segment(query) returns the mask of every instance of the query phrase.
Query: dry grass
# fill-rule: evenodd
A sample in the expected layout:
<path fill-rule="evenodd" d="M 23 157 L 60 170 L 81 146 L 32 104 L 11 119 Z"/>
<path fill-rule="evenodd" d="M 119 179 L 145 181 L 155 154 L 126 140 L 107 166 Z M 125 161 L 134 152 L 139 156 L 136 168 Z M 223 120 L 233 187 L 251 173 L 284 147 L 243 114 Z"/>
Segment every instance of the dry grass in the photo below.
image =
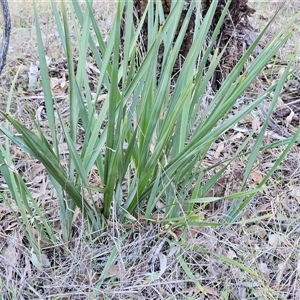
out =
<path fill-rule="evenodd" d="M 138 220 L 132 228 L 119 224 L 112 218 L 109 229 L 99 233 L 96 239 L 85 230 L 79 215 L 74 222 L 74 238 L 70 244 L 47 245 L 40 239 L 41 257 L 35 258 L 24 237 L 24 233 L 5 203 L 0 200 L 0 291 L 1 299 L 205 299 L 300 299 L 300 229 L 299 225 L 300 207 L 300 148 L 296 145 L 270 181 L 271 188 L 261 193 L 252 201 L 240 223 L 227 228 L 190 228 L 183 232 L 179 230 L 174 232 L 156 225 L 144 227 L 143 220 Z M 43 99 L 39 91 L 27 91 L 27 73 L 31 62 L 38 64 L 35 29 L 31 2 L 25 1 L 11 1 L 12 33 L 7 65 L 1 79 L 1 110 L 5 107 L 11 81 L 19 69 L 13 107 L 15 117 L 28 126 L 32 126 L 28 111 L 34 111 L 41 120 L 45 117 Z M 13 151 L 17 169 L 24 175 L 31 191 L 47 209 L 49 218 L 54 222 L 59 219 L 58 207 L 44 170 L 37 161 L 32 161 L 15 147 Z M 40 19 L 47 55 L 55 66 L 64 60 L 49 3 L 39 2 Z M 240 178 L 239 174 L 247 162 L 239 160 L 226 174 L 212 192 L 215 196 L 232 192 Z M 207 162 L 218 161 L 218 155 L 230 156 L 230 149 L 235 146 L 243 133 L 238 129 L 224 136 L 222 149 L 216 143 Z M 280 153 L 278 149 L 265 151 L 261 156 L 259 164 L 251 176 L 254 187 Z M 299 76 L 299 32 L 295 33 L 279 54 L 284 60 L 295 59 L 296 72 Z M 101 1 L 101 5 L 95 5 L 95 13 L 104 32 L 109 32 L 114 4 Z M 257 13 L 253 20 L 257 27 L 264 26 L 275 11 L 278 4 L 255 3 Z M 274 32 L 300 7 L 298 3 L 288 2 L 267 34 Z M 226 210 L 226 203 L 205 207 L 201 213 L 209 220 L 214 220 Z M 267 81 L 258 80 L 249 97 L 265 88 Z M 264 215 L 270 216 L 251 224 L 242 224 L 244 220 Z M 117 255 L 112 266 L 105 271 L 106 262 L 114 251 Z M 262 118 L 259 112 L 244 122 L 252 125 L 255 117 Z M 0 190 L 6 190 L 5 182 L 0 178 Z M 271 127 L 266 142 L 274 137 Z M 288 126 L 284 119 L 281 124 Z M 58 241 L 60 234 L 59 229 L 57 233 Z M 238 264 L 244 265 L 244 271 Z"/>

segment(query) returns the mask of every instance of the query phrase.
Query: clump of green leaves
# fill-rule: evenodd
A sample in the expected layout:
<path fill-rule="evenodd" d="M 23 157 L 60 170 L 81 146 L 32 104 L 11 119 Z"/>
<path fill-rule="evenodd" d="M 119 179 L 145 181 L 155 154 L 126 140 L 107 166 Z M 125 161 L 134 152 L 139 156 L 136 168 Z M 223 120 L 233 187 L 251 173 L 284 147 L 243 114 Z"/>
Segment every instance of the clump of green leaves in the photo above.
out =
<path fill-rule="evenodd" d="M 43 236 L 54 239 L 52 226 L 43 216 L 43 212 L 16 171 L 11 167 L 13 163 L 10 153 L 10 142 L 14 143 L 45 166 L 58 198 L 63 239 L 69 240 L 75 208 L 79 208 L 94 230 L 100 230 L 102 217 L 109 218 L 112 212 L 123 222 L 137 218 L 138 214 L 150 221 L 156 213 L 163 214 L 163 221 L 174 226 L 193 225 L 217 225 L 230 223 L 238 217 L 255 194 L 262 189 L 298 137 L 299 131 L 291 138 L 280 142 L 287 147 L 256 189 L 252 190 L 246 189 L 246 182 L 262 147 L 263 136 L 280 91 L 289 72 L 289 67 L 279 81 L 237 113 L 234 117 L 227 117 L 237 100 L 251 84 L 262 69 L 286 41 L 289 36 L 285 29 L 279 32 L 241 76 L 245 64 L 266 29 L 265 28 L 228 76 L 209 104 L 203 106 L 208 85 L 219 63 L 223 53 L 216 52 L 211 56 L 212 50 L 230 2 L 226 6 L 206 47 L 206 40 L 218 1 L 213 1 L 201 24 L 201 8 L 192 2 L 174 44 L 176 30 L 184 5 L 183 1 L 174 2 L 171 12 L 166 20 L 162 20 L 161 4 L 158 0 L 156 11 L 151 0 L 137 29 L 132 22 L 133 6 L 132 1 L 119 1 L 113 26 L 106 44 L 93 14 L 90 1 L 86 1 L 86 9 L 82 10 L 78 2 L 73 1 L 71 8 L 78 53 L 78 64 L 75 71 L 73 50 L 66 8 L 63 1 L 61 8 L 62 20 L 53 0 L 52 5 L 57 26 L 68 63 L 69 89 L 68 102 L 70 117 L 67 125 L 60 117 L 56 117 L 56 100 L 52 94 L 37 12 L 35 11 L 36 26 L 40 65 L 50 136 L 46 136 L 37 121 L 35 131 L 28 129 L 6 112 L 4 115 L 17 131 L 17 135 L 5 125 L 1 125 L 0 129 L 7 137 L 5 145 L 1 145 L 0 170 L 7 183 L 12 198 L 16 201 L 29 234 L 33 225 Z M 273 95 L 270 111 L 258 135 L 252 153 L 245 153 L 246 142 L 238 150 L 232 158 L 223 162 L 223 166 L 210 180 L 204 181 L 206 171 L 217 168 L 220 163 L 204 170 L 201 164 L 213 142 L 258 106 L 271 91 Z M 203 197 L 215 184 L 235 158 L 242 155 L 249 155 L 241 186 L 238 193 L 222 198 L 209 198 Z M 194 41 L 177 80 L 175 88 L 170 90 L 172 72 L 190 17 L 195 9 L 197 25 L 194 31 Z M 194 204 L 204 204 L 225 198 L 234 200 L 225 218 L 218 223 L 205 222 L 199 216 Z M 90 90 L 85 64 L 88 49 L 92 52 L 100 72 L 96 95 Z M 148 49 L 139 65 L 136 64 L 138 37 L 146 17 L 149 30 Z M 67 166 L 61 164 L 57 127 L 62 129 L 64 139 L 68 146 L 69 153 Z M 157 78 L 156 58 L 162 42 L 165 48 L 161 75 Z M 126 19 L 122 58 L 120 62 L 120 29 L 123 12 Z M 91 186 L 88 179 L 95 165 L 101 183 L 99 187 Z M 103 93 L 107 93 L 99 114 L 95 115 L 97 98 Z M 83 142 L 80 152 L 76 148 L 79 132 L 79 121 L 84 131 Z M 102 210 L 93 198 L 96 192 L 103 196 Z M 194 68 L 200 56 L 202 52 L 198 68 Z M 34 237 L 29 235 L 30 240 L 34 243 Z"/>

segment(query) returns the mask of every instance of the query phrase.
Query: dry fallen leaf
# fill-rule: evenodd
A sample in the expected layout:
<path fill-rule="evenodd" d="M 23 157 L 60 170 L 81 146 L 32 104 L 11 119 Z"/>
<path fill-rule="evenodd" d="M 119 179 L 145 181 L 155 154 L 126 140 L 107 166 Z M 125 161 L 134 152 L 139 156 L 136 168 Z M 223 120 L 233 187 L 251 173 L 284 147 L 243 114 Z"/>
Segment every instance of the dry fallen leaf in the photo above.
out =
<path fill-rule="evenodd" d="M 271 246 L 275 248 L 279 246 L 280 246 L 280 245 L 282 242 L 282 237 L 278 234 L 270 234 L 269 237 L 268 242 Z"/>
<path fill-rule="evenodd" d="M 5 259 L 4 258 L 4 262 L 6 269 L 6 278 L 7 282 L 10 282 L 12 280 L 13 276 L 13 271 L 14 269 L 17 265 L 19 260 L 20 254 L 17 250 L 15 246 L 11 244 L 10 244 L 4 249 L 2 254 Z"/>
<path fill-rule="evenodd" d="M 43 267 L 50 267 L 51 265 L 51 264 L 46 254 L 42 253 L 40 256 L 41 264 L 42 262 Z"/>
<path fill-rule="evenodd" d="M 40 122 L 42 121 L 42 118 L 43 110 L 46 108 L 42 105 L 40 106 L 36 109 L 35 114 L 36 119 Z"/>
<path fill-rule="evenodd" d="M 31 90 L 36 87 L 39 74 L 38 67 L 34 64 L 31 62 L 29 69 L 28 76 L 29 81 L 28 85 L 28 89 Z"/>
<path fill-rule="evenodd" d="M 252 225 L 247 228 L 247 232 L 250 232 L 248 233 L 253 234 L 261 238 L 264 238 L 265 237 L 267 233 L 266 233 L 265 229 L 264 229 L 261 227 L 257 225 Z"/>
<path fill-rule="evenodd" d="M 62 77 L 60 85 L 60 86 L 63 90 L 67 85 L 66 73 L 64 72 L 60 72 L 60 74 Z"/>
<path fill-rule="evenodd" d="M 278 267 L 278 272 L 276 276 L 276 284 L 279 286 L 281 284 L 283 275 L 285 273 L 286 265 L 285 263 L 279 263 L 277 267 Z"/>
<path fill-rule="evenodd" d="M 238 257 L 235 251 L 230 249 L 229 249 L 226 255 L 228 258 L 233 259 L 237 258 Z"/>
<path fill-rule="evenodd" d="M 45 168 L 45 166 L 41 164 L 37 164 L 33 165 L 29 173 L 31 178 L 35 177 L 35 175 L 36 177 L 38 173 L 42 172 Z"/>
<path fill-rule="evenodd" d="M 261 122 L 259 117 L 255 117 L 252 121 L 252 127 L 253 131 L 257 131 L 261 128 L 260 127 Z"/>
<path fill-rule="evenodd" d="M 298 259 L 297 266 L 297 270 L 296 268 L 297 271 L 299 277 L 300 275 L 300 259 Z"/>
<path fill-rule="evenodd" d="M 32 270 L 30 260 L 28 256 L 29 255 L 25 255 L 25 266 L 24 271 L 25 271 L 27 275 L 26 278 L 28 279 L 32 278 Z"/>
<path fill-rule="evenodd" d="M 217 290 L 214 289 L 208 286 L 205 286 L 203 287 L 206 294 L 211 295 L 217 297 L 221 299 L 220 296 L 220 295 Z"/>
<path fill-rule="evenodd" d="M 230 140 L 235 140 L 244 139 L 245 135 L 241 132 L 238 132 L 238 133 L 234 135 L 231 137 L 230 136 Z"/>
<path fill-rule="evenodd" d="M 263 178 L 259 171 L 257 170 L 253 170 L 250 174 L 249 176 L 253 181 L 255 184 L 259 184 L 263 179 Z"/>
<path fill-rule="evenodd" d="M 158 257 L 159 255 L 160 267 L 159 276 L 162 276 L 165 271 L 166 271 L 167 267 L 167 259 L 166 255 L 162 254 L 164 253 L 159 253 Z"/>
<path fill-rule="evenodd" d="M 215 158 L 218 158 L 223 150 L 224 150 L 224 143 L 219 143 L 214 155 Z"/>
<path fill-rule="evenodd" d="M 300 199 L 300 186 L 291 186 L 290 189 L 290 195 L 299 201 Z"/>
<path fill-rule="evenodd" d="M 286 123 L 289 124 L 291 123 L 294 117 L 295 113 L 291 110 L 290 114 L 286 117 Z"/>
<path fill-rule="evenodd" d="M 50 85 L 51 89 L 53 89 L 60 84 L 61 80 L 60 79 L 56 77 L 52 77 L 51 79 L 50 77 Z"/>
<path fill-rule="evenodd" d="M 106 274 L 106 278 L 115 276 L 119 279 L 120 279 L 124 276 L 125 272 L 123 265 L 120 263 L 119 263 L 115 265 L 110 265 L 110 266 Z"/>
<path fill-rule="evenodd" d="M 268 267 L 266 263 L 261 262 L 259 265 L 259 267 L 261 271 L 264 275 L 265 276 L 269 276 L 269 275 L 271 271 Z"/>

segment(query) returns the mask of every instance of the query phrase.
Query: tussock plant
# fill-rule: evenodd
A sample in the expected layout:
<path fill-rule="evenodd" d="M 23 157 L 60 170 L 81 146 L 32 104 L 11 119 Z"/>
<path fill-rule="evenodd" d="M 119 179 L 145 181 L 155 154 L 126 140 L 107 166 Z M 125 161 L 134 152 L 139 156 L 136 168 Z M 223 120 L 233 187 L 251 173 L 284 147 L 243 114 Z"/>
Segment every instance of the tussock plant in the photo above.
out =
<path fill-rule="evenodd" d="M 3 115 L 7 122 L 1 124 L 0 129 L 6 136 L 5 144 L 0 145 L 0 171 L 7 184 L 7 191 L 1 193 L 4 200 L 14 199 L 18 209 L 15 214 L 25 228 L 28 240 L 38 249 L 37 233 L 48 241 L 55 241 L 54 225 L 38 201 L 27 187 L 25 179 L 16 171 L 10 148 L 13 144 L 33 158 L 42 163 L 48 174 L 54 194 L 59 204 L 62 239 L 67 241 L 71 238 L 74 215 L 78 210 L 95 233 L 103 228 L 103 220 L 113 217 L 121 223 L 132 222 L 138 218 L 148 222 L 160 222 L 173 228 L 191 225 L 202 226 L 224 226 L 237 221 L 253 197 L 267 187 L 268 180 L 299 136 L 300 130 L 293 136 L 265 146 L 263 140 L 267 126 L 279 94 L 290 71 L 289 65 L 279 80 L 233 115 L 231 112 L 236 103 L 287 40 L 290 34 L 285 28 L 278 32 L 257 57 L 245 65 L 267 28 L 262 31 L 221 85 L 217 92 L 210 90 L 210 83 L 224 52 L 215 47 L 220 28 L 229 6 L 228 2 L 213 32 L 211 26 L 217 1 L 213 1 L 202 22 L 201 7 L 192 2 L 177 35 L 176 30 L 185 1 L 173 1 L 173 8 L 165 21 L 162 13 L 161 2 L 157 1 L 157 7 L 150 1 L 138 27 L 134 26 L 132 19 L 133 9 L 132 1 L 119 1 L 113 25 L 108 40 L 104 39 L 93 13 L 91 1 L 87 1 L 84 10 L 77 1 L 72 1 L 68 11 L 63 1 L 59 10 L 52 0 L 53 11 L 68 67 L 68 96 L 65 104 L 69 112 L 68 119 L 62 117 L 59 104 L 51 90 L 49 75 L 37 10 L 35 17 L 41 79 L 47 117 L 47 130 L 32 116 L 36 128 L 28 128 L 10 114 L 11 96 Z M 271 104 L 268 113 L 259 130 L 250 136 L 256 139 L 251 151 L 247 147 L 250 137 L 232 152 L 232 156 L 208 165 L 203 163 L 213 143 L 250 113 L 258 108 L 267 96 Z M 241 157 L 247 160 L 240 184 L 232 194 L 218 197 L 208 196 L 210 191 L 226 171 L 234 160 Z M 255 188 L 251 188 L 247 183 L 251 172 L 255 166 L 260 152 L 273 147 L 281 147 L 282 154 Z M 172 86 L 172 71 L 192 12 L 196 13 L 197 25 L 194 29 L 194 41 L 176 79 L 176 84 Z M 199 213 L 202 207 L 218 201 L 228 201 L 228 209 L 223 216 L 214 222 L 207 221 Z M 96 87 L 91 88 L 86 68 L 87 52 L 93 57 L 99 76 Z M 140 31 L 144 21 L 148 22 L 148 49 L 142 54 L 138 44 Z M 161 68 L 158 75 L 157 55 L 163 42 L 164 50 Z M 68 152 L 63 156 L 59 147 L 62 142 L 67 144 Z M 90 177 L 97 178 L 97 185 L 91 182 Z M 120 39 L 121 31 L 124 36 Z"/>

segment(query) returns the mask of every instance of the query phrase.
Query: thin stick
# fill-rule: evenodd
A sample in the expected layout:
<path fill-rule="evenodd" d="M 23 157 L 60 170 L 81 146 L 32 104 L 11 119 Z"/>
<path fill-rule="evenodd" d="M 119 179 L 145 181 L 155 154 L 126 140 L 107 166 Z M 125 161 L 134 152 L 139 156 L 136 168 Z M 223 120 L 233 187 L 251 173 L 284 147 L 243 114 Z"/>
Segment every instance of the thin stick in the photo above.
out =
<path fill-rule="evenodd" d="M 2 71 L 2 70 L 6 63 L 6 57 L 8 49 L 9 43 L 10 32 L 11 26 L 11 21 L 10 17 L 8 4 L 7 0 L 1 0 L 1 4 L 3 13 L 4 21 L 4 27 L 3 40 L 2 45 L 0 51 L 0 75 Z"/>

